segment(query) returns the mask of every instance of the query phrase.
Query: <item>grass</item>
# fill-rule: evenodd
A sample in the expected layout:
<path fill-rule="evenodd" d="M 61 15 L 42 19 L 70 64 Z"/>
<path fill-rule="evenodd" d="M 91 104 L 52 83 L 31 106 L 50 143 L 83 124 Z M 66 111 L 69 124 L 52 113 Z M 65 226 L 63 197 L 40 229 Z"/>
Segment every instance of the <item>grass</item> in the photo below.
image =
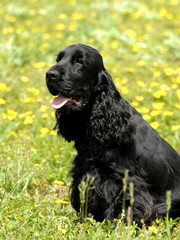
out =
<path fill-rule="evenodd" d="M 69 0 L 65 2 L 61 0 L 46 0 L 8 1 L 2 0 L 0 4 L 0 27 L 2 31 L 0 45 L 0 123 L 0 239 L 157 239 L 180 239 L 180 225 L 178 220 L 158 220 L 149 228 L 138 229 L 134 223 L 127 227 L 122 220 L 118 220 L 116 229 L 109 223 L 105 230 L 102 223 L 98 223 L 89 218 L 81 224 L 69 202 L 69 188 L 71 180 L 69 173 L 72 166 L 72 161 L 76 153 L 72 143 L 68 143 L 62 138 L 57 136 L 53 129 L 55 123 L 54 112 L 50 103 L 52 98 L 45 87 L 45 71 L 55 63 L 55 55 L 70 44 L 81 43 L 90 45 L 98 49 L 104 57 L 105 66 L 113 77 L 119 90 L 126 99 L 142 113 L 143 117 L 179 152 L 180 132 L 179 114 L 180 110 L 180 52 L 179 48 L 180 36 L 179 24 L 180 20 L 179 8 L 180 4 L 178 0 L 161 1 L 133 0 L 110 0 Z"/>

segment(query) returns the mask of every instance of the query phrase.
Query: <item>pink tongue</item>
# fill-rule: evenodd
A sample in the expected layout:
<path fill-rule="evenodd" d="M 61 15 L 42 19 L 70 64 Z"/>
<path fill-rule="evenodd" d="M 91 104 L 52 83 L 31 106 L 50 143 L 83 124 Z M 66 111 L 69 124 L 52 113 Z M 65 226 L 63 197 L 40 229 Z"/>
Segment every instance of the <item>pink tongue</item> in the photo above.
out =
<path fill-rule="evenodd" d="M 66 98 L 61 95 L 59 96 L 54 98 L 52 102 L 52 107 L 56 109 L 59 109 L 63 106 L 69 101 L 71 101 L 71 98 Z"/>

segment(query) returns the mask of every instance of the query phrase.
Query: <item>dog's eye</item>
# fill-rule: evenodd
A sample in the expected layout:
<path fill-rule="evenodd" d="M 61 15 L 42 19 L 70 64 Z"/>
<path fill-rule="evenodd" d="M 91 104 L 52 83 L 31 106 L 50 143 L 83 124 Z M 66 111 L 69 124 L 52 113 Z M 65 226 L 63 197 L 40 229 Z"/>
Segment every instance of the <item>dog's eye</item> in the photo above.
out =
<path fill-rule="evenodd" d="M 72 64 L 79 64 L 84 65 L 84 63 L 82 57 L 75 57 L 77 58 L 73 58 L 72 62 L 74 63 Z"/>

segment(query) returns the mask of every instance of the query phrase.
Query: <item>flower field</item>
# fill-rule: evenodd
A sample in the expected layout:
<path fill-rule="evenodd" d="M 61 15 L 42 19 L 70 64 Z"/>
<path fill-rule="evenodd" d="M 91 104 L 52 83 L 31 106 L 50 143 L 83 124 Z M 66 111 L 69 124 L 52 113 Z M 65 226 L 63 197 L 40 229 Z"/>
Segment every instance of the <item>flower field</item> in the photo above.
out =
<path fill-rule="evenodd" d="M 55 123 L 54 111 L 51 106 L 52 97 L 47 90 L 45 82 L 45 74 L 49 67 L 54 64 L 58 52 L 71 44 L 83 43 L 94 47 L 102 54 L 106 68 L 113 78 L 117 87 L 121 93 L 142 115 L 147 122 L 180 153 L 180 0 L 132 0 L 69 0 L 65 1 L 61 0 L 27 0 L 9 1 L 1 0 L 0 5 L 0 26 L 1 30 L 0 49 L 0 165 L 0 239 L 94 239 L 180 239 L 180 225 L 178 220 L 157 220 L 152 227 L 139 229 L 135 224 L 127 226 L 119 219 L 116 230 L 110 222 L 105 231 L 102 223 L 96 223 L 91 217 L 81 224 L 69 202 L 69 188 L 71 181 L 70 170 L 72 166 L 72 161 L 76 153 L 72 143 L 68 143 L 53 130 Z M 171 233 L 167 234 L 170 228 Z"/>

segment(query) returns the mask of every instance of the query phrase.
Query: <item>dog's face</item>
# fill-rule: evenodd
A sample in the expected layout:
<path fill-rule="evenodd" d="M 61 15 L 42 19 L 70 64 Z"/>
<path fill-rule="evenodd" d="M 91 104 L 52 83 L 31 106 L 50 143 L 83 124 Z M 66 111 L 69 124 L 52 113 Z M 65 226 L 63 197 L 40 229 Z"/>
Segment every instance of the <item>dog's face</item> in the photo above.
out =
<path fill-rule="evenodd" d="M 56 60 L 58 62 L 48 70 L 46 74 L 46 83 L 49 90 L 51 94 L 55 96 L 57 95 L 59 96 L 53 99 L 52 106 L 62 113 L 66 114 L 73 111 L 82 111 L 90 100 L 92 94 L 95 88 L 98 83 L 99 73 L 104 69 L 103 62 L 102 58 L 98 51 L 91 47 L 80 44 L 76 45 L 72 45 L 68 47 L 64 50 L 59 53 Z"/>

